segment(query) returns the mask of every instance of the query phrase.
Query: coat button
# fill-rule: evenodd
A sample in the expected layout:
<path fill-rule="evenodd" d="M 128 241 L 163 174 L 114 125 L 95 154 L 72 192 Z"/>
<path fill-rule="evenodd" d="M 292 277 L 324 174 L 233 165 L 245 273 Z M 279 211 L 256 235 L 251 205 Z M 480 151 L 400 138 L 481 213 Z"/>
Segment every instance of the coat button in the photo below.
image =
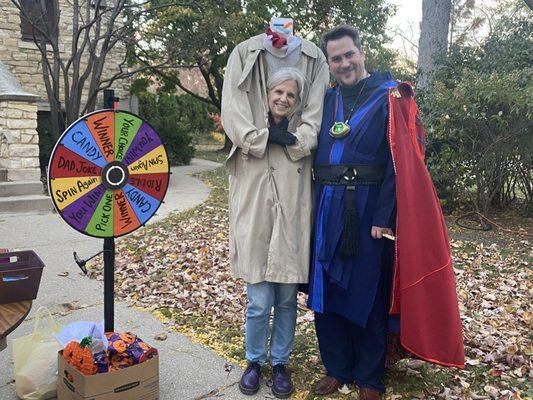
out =
<path fill-rule="evenodd" d="M 298 173 L 301 173 L 301 170 L 303 169 L 299 168 L 297 170 Z"/>

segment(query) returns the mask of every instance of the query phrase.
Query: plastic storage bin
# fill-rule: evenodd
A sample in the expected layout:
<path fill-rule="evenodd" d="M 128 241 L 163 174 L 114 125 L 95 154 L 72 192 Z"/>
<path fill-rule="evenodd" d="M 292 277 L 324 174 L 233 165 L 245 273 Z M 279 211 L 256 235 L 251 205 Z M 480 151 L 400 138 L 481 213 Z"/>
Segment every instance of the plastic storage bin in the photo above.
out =
<path fill-rule="evenodd" d="M 44 265 L 42 261 L 34 251 L 23 251 L 0 253 L 0 304 L 36 299 Z"/>

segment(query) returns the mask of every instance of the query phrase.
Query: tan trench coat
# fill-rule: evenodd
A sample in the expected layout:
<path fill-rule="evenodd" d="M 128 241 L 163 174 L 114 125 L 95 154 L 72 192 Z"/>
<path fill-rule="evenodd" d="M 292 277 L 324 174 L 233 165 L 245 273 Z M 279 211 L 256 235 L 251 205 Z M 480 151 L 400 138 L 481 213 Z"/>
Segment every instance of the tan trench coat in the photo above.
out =
<path fill-rule="evenodd" d="M 225 131 L 234 144 L 227 161 L 229 176 L 230 260 L 233 275 L 250 283 L 267 282 L 292 283 L 307 283 L 310 257 L 310 240 L 312 224 L 312 202 L 311 151 L 317 146 L 317 136 L 320 128 L 324 95 L 329 79 L 328 65 L 322 53 L 312 42 L 302 41 L 302 55 L 296 66 L 307 79 L 300 104 L 289 122 L 289 129 L 297 138 L 296 144 L 291 146 L 268 145 L 268 109 L 265 73 L 266 69 L 262 34 L 238 44 L 230 56 L 225 75 L 222 100 L 222 124 Z"/>

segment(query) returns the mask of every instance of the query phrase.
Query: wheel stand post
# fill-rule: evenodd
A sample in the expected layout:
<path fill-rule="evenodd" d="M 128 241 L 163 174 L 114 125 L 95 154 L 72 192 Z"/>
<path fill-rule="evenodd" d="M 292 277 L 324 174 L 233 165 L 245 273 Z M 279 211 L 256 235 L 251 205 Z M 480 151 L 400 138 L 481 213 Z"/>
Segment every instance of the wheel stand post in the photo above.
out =
<path fill-rule="evenodd" d="M 115 254 L 115 241 L 114 236 L 110 238 L 104 238 L 104 305 L 105 332 L 114 332 L 114 293 L 115 295 L 114 280 Z M 115 109 L 115 103 L 114 90 L 110 89 L 104 89 L 104 109 Z"/>

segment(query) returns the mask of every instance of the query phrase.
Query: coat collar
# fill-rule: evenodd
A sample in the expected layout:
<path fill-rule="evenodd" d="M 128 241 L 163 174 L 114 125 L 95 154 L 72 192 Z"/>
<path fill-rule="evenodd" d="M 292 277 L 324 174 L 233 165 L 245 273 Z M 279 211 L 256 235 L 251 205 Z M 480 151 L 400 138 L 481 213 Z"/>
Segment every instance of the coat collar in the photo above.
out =
<path fill-rule="evenodd" d="M 302 38 L 302 52 L 308 56 L 314 58 L 318 58 L 320 51 L 317 46 L 316 46 L 311 42 Z M 249 43 L 248 48 L 251 51 L 264 50 L 263 43 L 265 34 L 263 33 L 255 36 L 249 39 Z"/>

